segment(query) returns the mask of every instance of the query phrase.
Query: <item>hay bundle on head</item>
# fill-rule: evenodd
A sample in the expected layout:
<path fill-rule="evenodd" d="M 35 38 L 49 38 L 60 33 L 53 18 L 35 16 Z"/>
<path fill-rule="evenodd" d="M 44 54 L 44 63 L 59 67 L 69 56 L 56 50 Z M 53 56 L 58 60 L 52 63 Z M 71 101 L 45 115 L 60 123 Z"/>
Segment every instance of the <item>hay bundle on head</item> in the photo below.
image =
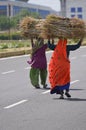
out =
<path fill-rule="evenodd" d="M 40 21 L 31 17 L 25 17 L 20 23 L 20 29 L 22 36 L 29 38 L 33 38 L 38 36 L 39 34 L 39 32 L 36 28 L 36 24 L 40 23 L 38 22 Z"/>
<path fill-rule="evenodd" d="M 86 25 L 84 21 L 80 19 L 76 18 L 71 18 L 70 21 L 70 29 L 72 33 L 72 35 L 70 35 L 74 38 L 78 38 L 82 37 L 86 35 Z M 71 38 L 72 37 L 70 37 L 70 38 Z"/>
<path fill-rule="evenodd" d="M 42 30 L 42 34 L 41 32 L 42 37 L 46 38 L 50 38 L 48 37 L 53 38 L 57 37 L 70 38 L 79 38 L 84 35 L 85 35 L 86 31 L 85 29 L 85 25 L 84 21 L 77 18 L 70 18 L 72 19 L 67 18 L 63 18 L 56 15 L 48 15 L 46 19 L 43 23 Z"/>
<path fill-rule="evenodd" d="M 43 30 L 43 26 L 45 19 L 39 19 L 37 24 L 35 26 L 36 29 L 39 34 L 38 38 L 39 37 L 43 38 L 42 37 L 42 35 L 41 34 Z"/>

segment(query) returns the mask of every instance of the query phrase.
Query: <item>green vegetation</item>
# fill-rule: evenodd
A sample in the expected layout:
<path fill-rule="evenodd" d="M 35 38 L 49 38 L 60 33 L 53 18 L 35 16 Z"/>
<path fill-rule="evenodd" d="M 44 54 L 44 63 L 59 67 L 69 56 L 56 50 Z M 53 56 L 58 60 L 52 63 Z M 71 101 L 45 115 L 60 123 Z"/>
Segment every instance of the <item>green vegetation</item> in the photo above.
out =
<path fill-rule="evenodd" d="M 4 49 L 8 49 L 9 47 L 9 49 L 18 48 L 26 47 L 30 47 L 30 40 L 12 40 L 8 41 L 10 40 L 4 40 L 6 41 L 3 40 L 1 41 L 0 42 L 0 50 Z"/>
<path fill-rule="evenodd" d="M 0 43 L 0 58 L 5 57 L 14 56 L 27 54 L 31 53 L 31 49 L 30 45 L 31 47 L 30 40 L 1 40 Z"/>
<path fill-rule="evenodd" d="M 34 12 L 34 13 L 31 12 L 25 9 L 21 11 L 16 15 L 14 17 L 0 16 L 0 39 L 3 40 L 11 40 L 9 39 L 13 40 L 11 39 L 16 40 L 21 39 L 21 34 L 17 33 L 19 32 L 19 26 L 20 22 L 24 17 L 29 16 L 36 18 L 38 18 L 39 20 L 40 16 L 39 14 Z"/>

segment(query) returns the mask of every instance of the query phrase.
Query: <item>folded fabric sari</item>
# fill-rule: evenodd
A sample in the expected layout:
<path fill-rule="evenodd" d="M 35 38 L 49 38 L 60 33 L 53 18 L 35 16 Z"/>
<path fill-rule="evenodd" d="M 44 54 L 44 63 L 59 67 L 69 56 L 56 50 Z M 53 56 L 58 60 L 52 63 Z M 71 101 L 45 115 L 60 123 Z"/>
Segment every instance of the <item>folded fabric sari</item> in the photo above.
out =
<path fill-rule="evenodd" d="M 70 62 L 67 57 L 66 48 L 67 40 L 65 39 L 60 39 L 58 42 L 56 47 L 51 58 L 49 65 L 49 79 L 51 86 L 51 93 L 58 93 L 59 90 L 69 89 L 70 81 Z"/>

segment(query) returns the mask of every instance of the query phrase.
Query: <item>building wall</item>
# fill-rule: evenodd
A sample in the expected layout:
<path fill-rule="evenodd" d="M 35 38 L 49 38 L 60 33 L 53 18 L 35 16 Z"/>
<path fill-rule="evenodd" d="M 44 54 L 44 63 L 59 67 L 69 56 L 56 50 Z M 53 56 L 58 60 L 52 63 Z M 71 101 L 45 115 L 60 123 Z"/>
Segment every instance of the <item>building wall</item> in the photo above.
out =
<path fill-rule="evenodd" d="M 66 16 L 70 18 L 75 16 L 76 17 L 86 20 L 86 0 L 66 0 Z"/>
<path fill-rule="evenodd" d="M 61 10 L 60 15 L 64 17 L 66 17 L 66 0 L 60 0 L 61 5 L 60 3 L 61 6 Z"/>
<path fill-rule="evenodd" d="M 35 12 L 39 13 L 42 18 L 44 18 L 48 15 L 52 13 L 53 14 L 57 14 L 57 12 L 53 10 L 49 7 L 43 6 L 33 4 L 25 3 L 27 2 L 13 1 L 2 1 L 4 2 L 0 1 L 0 15 L 4 15 L 11 16 L 12 17 L 18 13 L 19 13 L 19 11 L 26 9 L 29 11 L 34 12 Z"/>
<path fill-rule="evenodd" d="M 30 0 L 11 0 L 13 1 L 17 1 L 28 2 Z M 8 0 L 0 0 L 1 1 L 10 1 Z"/>
<path fill-rule="evenodd" d="M 28 2 L 30 0 L 16 0 L 14 1 L 19 1 Z"/>
<path fill-rule="evenodd" d="M 77 17 L 82 19 L 85 20 L 86 20 L 86 0 L 60 0 L 61 10 L 60 15 L 64 17 L 69 17 L 69 18 L 73 17 Z"/>

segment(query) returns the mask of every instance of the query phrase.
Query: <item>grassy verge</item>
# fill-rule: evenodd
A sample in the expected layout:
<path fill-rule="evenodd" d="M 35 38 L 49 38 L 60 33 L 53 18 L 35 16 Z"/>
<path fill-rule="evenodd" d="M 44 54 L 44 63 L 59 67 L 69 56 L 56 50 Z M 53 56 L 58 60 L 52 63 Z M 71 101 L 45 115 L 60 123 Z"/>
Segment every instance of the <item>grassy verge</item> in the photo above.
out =
<path fill-rule="evenodd" d="M 7 40 L 7 41 L 2 40 L 1 42 L 0 40 L 0 58 L 14 56 L 22 55 L 26 54 L 30 54 L 31 52 L 31 45 L 30 40 L 18 40 L 20 41 L 17 40 L 13 41 L 15 40 L 11 41 Z M 69 40 L 68 43 L 71 44 L 77 43 L 77 41 Z M 86 45 L 86 37 L 83 41 L 82 45 Z M 55 43 L 57 43 L 57 39 L 55 39 Z M 48 40 L 45 40 L 45 44 L 47 41 Z"/>

